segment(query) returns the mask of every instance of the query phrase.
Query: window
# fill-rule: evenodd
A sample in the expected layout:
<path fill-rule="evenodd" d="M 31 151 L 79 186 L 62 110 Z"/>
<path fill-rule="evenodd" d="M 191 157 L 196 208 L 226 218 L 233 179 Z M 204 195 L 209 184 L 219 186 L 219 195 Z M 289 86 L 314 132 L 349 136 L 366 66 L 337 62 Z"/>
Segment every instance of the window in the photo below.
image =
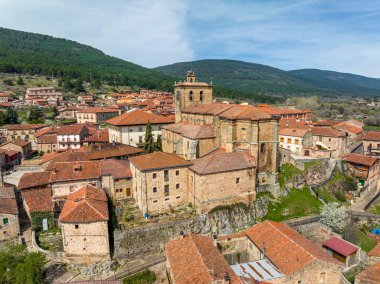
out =
<path fill-rule="evenodd" d="M 263 142 L 260 146 L 260 152 L 263 153 L 265 152 L 265 145 Z"/>
<path fill-rule="evenodd" d="M 4 225 L 8 225 L 9 223 L 9 219 L 8 218 L 4 218 L 3 221 L 3 222 Z"/>
<path fill-rule="evenodd" d="M 165 196 L 169 196 L 169 185 L 165 185 L 164 188 L 164 194 Z"/>
<path fill-rule="evenodd" d="M 180 184 L 178 182 L 176 185 L 176 189 L 180 189 Z"/>
<path fill-rule="evenodd" d="M 130 127 L 129 132 L 133 132 L 133 129 L 131 128 Z"/>
<path fill-rule="evenodd" d="M 200 91 L 200 101 L 203 101 L 203 91 Z"/>
<path fill-rule="evenodd" d="M 75 226 L 75 229 L 78 229 L 79 227 L 79 225 L 77 223 Z"/>
<path fill-rule="evenodd" d="M 170 198 L 165 198 L 165 201 L 168 201 L 169 199 Z"/>
<path fill-rule="evenodd" d="M 236 184 L 239 184 L 240 182 L 240 178 L 236 178 Z"/>
<path fill-rule="evenodd" d="M 180 196 L 176 196 L 176 199 L 180 199 Z"/>
<path fill-rule="evenodd" d="M 164 180 L 165 182 L 169 181 L 169 171 L 168 170 L 164 170 Z"/>
<path fill-rule="evenodd" d="M 301 284 L 302 284 L 302 280 L 300 280 L 296 283 Z"/>
<path fill-rule="evenodd" d="M 189 100 L 192 101 L 193 101 L 193 91 L 190 91 L 189 96 Z"/>
<path fill-rule="evenodd" d="M 139 143 L 142 143 L 142 136 L 139 136 Z"/>
<path fill-rule="evenodd" d="M 159 201 L 157 200 L 153 200 L 153 203 L 157 203 Z"/>
<path fill-rule="evenodd" d="M 176 170 L 176 176 L 179 176 L 179 170 Z"/>
<path fill-rule="evenodd" d="M 331 142 L 331 140 L 333 139 L 329 138 L 329 142 Z"/>
<path fill-rule="evenodd" d="M 155 179 L 156 179 L 157 175 L 156 173 L 153 173 L 152 178 Z"/>
<path fill-rule="evenodd" d="M 320 273 L 320 279 L 319 283 L 325 283 L 326 279 L 326 274 L 327 273 L 324 272 Z"/>
<path fill-rule="evenodd" d="M 299 139 L 295 139 L 295 144 L 299 144 Z"/>
<path fill-rule="evenodd" d="M 142 132 L 143 130 L 143 128 L 141 127 L 139 127 L 139 132 Z"/>
<path fill-rule="evenodd" d="M 291 139 L 289 137 L 287 140 L 287 143 L 291 143 Z"/>
<path fill-rule="evenodd" d="M 157 187 L 153 187 L 153 193 L 157 193 Z"/>

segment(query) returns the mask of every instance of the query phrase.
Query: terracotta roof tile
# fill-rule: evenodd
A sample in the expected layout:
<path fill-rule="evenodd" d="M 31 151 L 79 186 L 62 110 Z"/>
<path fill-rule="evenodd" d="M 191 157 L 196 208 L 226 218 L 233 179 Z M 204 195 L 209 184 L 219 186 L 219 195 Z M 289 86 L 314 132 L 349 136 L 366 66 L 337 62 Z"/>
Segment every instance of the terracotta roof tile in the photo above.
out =
<path fill-rule="evenodd" d="M 332 126 L 336 125 L 340 123 L 340 121 L 330 120 L 320 120 L 312 123 L 316 126 Z"/>
<path fill-rule="evenodd" d="M 5 214 L 10 214 L 17 215 L 18 213 L 18 209 L 15 195 L 14 188 L 12 187 L 7 187 L 1 186 L 0 189 L 0 213 Z"/>
<path fill-rule="evenodd" d="M 368 166 L 372 166 L 376 163 L 377 159 L 373 157 L 359 154 L 353 153 L 350 154 L 344 157 L 344 160 L 348 162 L 356 164 L 360 164 Z"/>
<path fill-rule="evenodd" d="M 162 152 L 154 152 L 154 153 L 133 157 L 129 158 L 130 162 L 141 171 L 156 169 L 172 168 L 179 167 L 186 167 L 191 165 L 192 163 L 176 155 Z"/>
<path fill-rule="evenodd" d="M 37 139 L 37 144 L 56 144 L 57 142 L 57 134 L 46 134 L 39 136 Z"/>
<path fill-rule="evenodd" d="M 376 246 L 368 253 L 368 256 L 371 256 L 380 257 L 380 242 L 378 242 Z"/>
<path fill-rule="evenodd" d="M 354 125 L 349 122 L 343 122 L 338 124 L 337 124 L 333 126 L 334 128 L 342 130 L 355 134 L 361 134 L 363 132 L 362 129 Z"/>
<path fill-rule="evenodd" d="M 55 164 L 60 162 L 79 161 L 89 161 L 88 154 L 84 152 L 73 152 L 70 150 L 60 153 L 57 153 L 51 160 L 51 161 L 45 170 L 50 171 L 52 171 L 54 168 Z"/>
<path fill-rule="evenodd" d="M 258 106 L 260 109 L 261 110 L 271 115 L 278 115 L 297 114 L 305 114 L 312 113 L 312 110 L 308 109 L 301 109 L 303 110 L 298 109 L 280 108 L 275 107 L 270 105 L 264 104 L 259 104 Z"/>
<path fill-rule="evenodd" d="M 336 265 L 342 265 L 339 261 L 330 256 L 324 251 L 298 233 L 287 225 L 282 223 L 267 220 L 254 226 L 246 231 L 248 238 L 261 250 L 265 242 L 266 251 L 266 255 L 279 270 L 286 275 L 291 275 L 302 269 L 316 260 L 318 260 Z"/>
<path fill-rule="evenodd" d="M 108 123 L 112 125 L 118 126 L 137 125 L 144 125 L 148 123 L 148 121 L 152 124 L 165 124 L 174 123 L 174 120 L 172 116 L 168 117 L 169 116 L 158 115 L 150 113 L 145 112 L 141 110 L 134 110 L 129 112 L 128 112 L 116 117 L 110 119 L 106 121 Z"/>
<path fill-rule="evenodd" d="M 98 179 L 101 175 L 101 168 L 100 161 L 77 161 L 73 162 L 60 162 L 56 163 L 50 177 L 50 182 L 67 181 L 73 180 L 92 179 Z"/>
<path fill-rule="evenodd" d="M 300 129 L 288 128 L 284 128 L 279 131 L 279 135 L 288 136 L 300 137 L 303 138 L 308 132 L 309 134 L 309 130 L 305 129 Z"/>
<path fill-rule="evenodd" d="M 357 279 L 361 281 L 360 283 L 364 283 L 379 284 L 380 282 L 380 263 L 376 263 L 378 264 L 375 264 L 366 269 L 357 275 L 356 278 Z"/>
<path fill-rule="evenodd" d="M 108 144 L 105 143 L 101 145 L 91 145 L 87 147 L 81 147 L 77 152 L 73 152 L 72 156 L 79 155 L 77 154 L 86 155 L 87 160 L 98 160 L 102 159 L 109 158 L 125 157 L 133 155 L 138 155 L 144 151 L 140 148 L 136 147 L 117 143 Z"/>
<path fill-rule="evenodd" d="M 173 132 L 181 135 L 190 139 L 201 139 L 214 138 L 215 134 L 211 125 L 200 125 L 192 124 L 184 122 L 178 122 L 180 123 L 170 124 L 163 127 L 162 128 Z"/>
<path fill-rule="evenodd" d="M 47 126 L 46 124 L 11 124 L 13 125 L 8 125 L 3 127 L 8 129 L 8 131 L 21 130 L 35 130 L 43 128 Z"/>
<path fill-rule="evenodd" d="M 380 130 L 379 132 L 375 131 L 371 131 L 367 132 L 363 137 L 363 140 L 374 141 L 380 141 Z"/>
<path fill-rule="evenodd" d="M 297 119 L 293 119 L 281 118 L 279 121 L 279 128 L 281 129 L 288 128 L 299 129 L 303 129 L 310 130 L 310 129 L 312 126 L 308 123 L 304 121 Z"/>
<path fill-rule="evenodd" d="M 345 132 L 328 127 L 313 127 L 311 130 L 312 135 L 316 136 L 335 137 L 342 137 L 346 136 Z"/>
<path fill-rule="evenodd" d="M 57 132 L 58 135 L 80 135 L 80 134 L 88 132 L 88 130 L 85 125 L 78 124 L 74 124 L 72 125 L 65 125 L 61 126 Z"/>
<path fill-rule="evenodd" d="M 94 133 L 90 136 L 84 139 L 84 142 L 91 142 L 108 143 L 109 141 L 109 132 L 108 128 L 104 128 L 106 129 L 99 129 Z"/>
<path fill-rule="evenodd" d="M 107 200 L 104 190 L 98 188 L 90 185 L 87 185 L 70 194 L 67 199 L 60 215 L 59 221 L 63 223 L 83 223 L 103 221 L 108 221 L 109 219 Z"/>
<path fill-rule="evenodd" d="M 49 183 L 51 172 L 47 171 L 43 171 L 43 172 L 24 173 L 20 179 L 18 186 L 18 189 L 22 189 L 20 190 L 31 188 L 45 186 L 49 184 Z"/>
<path fill-rule="evenodd" d="M 210 237 L 207 237 L 191 233 L 186 235 L 182 238 L 178 238 L 170 241 L 166 244 L 166 251 L 167 257 L 170 267 L 171 275 L 173 278 L 175 283 L 210 283 L 214 280 L 222 280 L 227 272 L 231 278 L 237 277 L 217 248 Z"/>
<path fill-rule="evenodd" d="M 120 112 L 116 109 L 103 108 L 93 107 L 95 108 L 90 108 L 84 109 L 78 112 L 79 113 L 116 113 Z"/>
<path fill-rule="evenodd" d="M 130 168 L 130 162 L 126 160 L 105 159 L 107 160 L 101 160 L 101 174 L 104 175 L 112 175 L 113 179 L 127 178 L 131 178 L 132 174 Z"/>
<path fill-rule="evenodd" d="M 39 188 L 41 189 L 36 189 L 26 190 L 22 191 L 22 195 L 28 207 L 30 212 L 34 212 L 43 211 L 53 212 L 54 206 L 53 202 L 52 201 L 52 195 L 51 188 Z"/>
<path fill-rule="evenodd" d="M 193 165 L 189 168 L 193 171 L 199 174 L 210 174 L 231 171 L 252 168 L 256 166 L 256 161 L 255 157 L 250 155 L 247 151 L 238 151 L 237 152 L 219 153 L 217 152 L 213 155 L 208 155 L 198 159 L 192 160 Z"/>

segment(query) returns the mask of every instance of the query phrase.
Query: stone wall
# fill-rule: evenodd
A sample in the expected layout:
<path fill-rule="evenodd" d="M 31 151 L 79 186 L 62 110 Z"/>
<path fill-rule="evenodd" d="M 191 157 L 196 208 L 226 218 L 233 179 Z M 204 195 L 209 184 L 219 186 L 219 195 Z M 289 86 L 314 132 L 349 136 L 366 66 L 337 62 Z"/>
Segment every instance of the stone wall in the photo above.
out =
<path fill-rule="evenodd" d="M 261 218 L 267 214 L 268 199 L 264 197 L 256 201 L 251 203 L 247 206 L 243 204 L 237 204 L 219 211 L 209 214 L 202 215 L 183 220 L 175 221 L 167 223 L 151 224 L 126 230 L 118 230 L 114 232 L 114 256 L 117 258 L 128 258 L 132 259 L 146 254 L 150 254 L 164 251 L 164 245 L 171 239 L 180 235 L 181 230 L 186 233 L 192 232 L 210 236 L 215 232 L 220 236 L 228 235 L 248 228 L 255 224 L 257 219 Z"/>

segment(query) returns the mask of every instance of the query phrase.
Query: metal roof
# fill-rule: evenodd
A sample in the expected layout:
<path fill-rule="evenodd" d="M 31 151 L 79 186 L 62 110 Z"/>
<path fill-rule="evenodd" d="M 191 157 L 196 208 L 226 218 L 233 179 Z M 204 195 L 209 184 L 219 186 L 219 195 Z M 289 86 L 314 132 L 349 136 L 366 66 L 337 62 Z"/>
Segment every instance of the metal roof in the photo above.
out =
<path fill-rule="evenodd" d="M 231 267 L 237 276 L 246 277 L 246 278 L 255 279 L 259 281 L 264 281 L 282 277 L 285 276 L 267 259 L 261 259 L 261 260 L 244 263 L 239 264 L 231 265 Z"/>

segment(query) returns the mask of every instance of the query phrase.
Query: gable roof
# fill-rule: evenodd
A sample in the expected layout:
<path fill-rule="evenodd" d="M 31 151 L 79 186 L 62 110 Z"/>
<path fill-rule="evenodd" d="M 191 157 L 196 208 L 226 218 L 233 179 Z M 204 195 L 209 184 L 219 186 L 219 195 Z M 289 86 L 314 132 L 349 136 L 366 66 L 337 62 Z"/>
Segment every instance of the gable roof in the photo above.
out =
<path fill-rule="evenodd" d="M 102 221 L 108 221 L 109 219 L 107 200 L 104 190 L 98 188 L 90 185 L 87 185 L 70 194 L 67 199 L 65 203 L 61 213 L 59 217 L 59 221 L 63 223 L 84 223 Z"/>
<path fill-rule="evenodd" d="M 45 188 L 47 187 L 43 188 L 27 190 L 22 191 L 22 195 L 28 207 L 30 212 L 38 212 L 42 211 L 53 212 L 54 208 L 54 205 L 52 199 L 52 193 L 51 188 Z"/>
<path fill-rule="evenodd" d="M 356 126 L 353 124 L 347 121 L 346 121 L 333 126 L 335 128 L 349 132 L 357 135 L 363 132 L 361 128 Z"/>
<path fill-rule="evenodd" d="M 346 136 L 346 135 L 344 131 L 334 129 L 330 127 L 314 127 L 310 130 L 312 134 L 312 135 L 317 136 L 334 137 L 339 138 L 337 137 L 342 137 Z"/>
<path fill-rule="evenodd" d="M 351 255 L 357 251 L 358 249 L 356 246 L 340 238 L 334 237 L 331 238 L 323 243 L 324 246 L 346 257 L 350 256 Z"/>
<path fill-rule="evenodd" d="M 84 139 L 83 141 L 86 142 L 99 142 L 108 143 L 109 141 L 109 132 L 108 128 L 103 128 L 105 129 L 99 129 L 94 133 L 90 136 Z"/>
<path fill-rule="evenodd" d="M 114 179 L 127 178 L 131 178 L 132 174 L 130 168 L 130 162 L 127 160 L 105 159 L 107 160 L 101 160 L 101 174 L 104 175 L 111 175 Z"/>
<path fill-rule="evenodd" d="M 376 141 L 380 141 L 380 131 L 371 131 L 367 132 L 363 137 L 363 140 Z"/>
<path fill-rule="evenodd" d="M 68 181 L 72 180 L 93 179 L 98 179 L 101 175 L 101 168 L 100 161 L 77 161 L 73 162 L 60 162 L 55 164 L 54 169 L 51 174 L 50 181 L 51 182 Z"/>
<path fill-rule="evenodd" d="M 179 134 L 190 139 L 200 139 L 215 138 L 215 134 L 211 125 L 202 125 L 192 124 L 184 122 L 178 122 L 180 123 L 170 124 L 163 127 L 162 128 Z"/>
<path fill-rule="evenodd" d="M 93 107 L 95 108 L 90 108 L 82 109 L 78 112 L 76 113 L 114 113 L 112 112 L 116 113 L 120 112 L 116 109 L 105 108 Z"/>
<path fill-rule="evenodd" d="M 371 156 L 368 156 L 354 153 L 350 153 L 345 157 L 344 158 L 345 161 L 356 164 L 361 164 L 367 166 L 373 166 L 377 161 L 377 159 Z"/>
<path fill-rule="evenodd" d="M 86 157 L 86 159 L 91 160 L 98 160 L 108 158 L 122 157 L 139 154 L 143 152 L 143 149 L 133 146 L 116 143 L 111 144 L 109 143 L 104 143 L 101 145 L 92 145 L 85 147 L 81 147 L 77 152 L 73 152 L 71 155 L 74 157 L 77 155 L 82 155 L 82 158 Z"/>
<path fill-rule="evenodd" d="M 170 241 L 166 244 L 166 251 L 167 257 L 170 267 L 171 275 L 173 278 L 175 283 L 210 283 L 214 280 L 222 280 L 227 272 L 230 276 L 232 278 L 236 276 L 235 274 L 219 251 L 216 246 L 214 246 L 211 238 L 191 233 L 186 235 L 182 238 L 178 238 Z"/>
<path fill-rule="evenodd" d="M 287 224 L 267 220 L 254 226 L 246 231 L 246 235 L 261 251 L 264 243 L 265 243 L 266 250 L 265 248 L 266 255 L 279 270 L 286 275 L 291 275 L 317 260 L 329 263 L 335 265 L 342 265 L 339 261 L 330 256 L 324 251 L 322 249 L 303 237 L 301 234 L 290 228 Z"/>
<path fill-rule="evenodd" d="M 129 112 L 128 112 L 116 117 L 110 119 L 105 122 L 116 126 L 140 125 L 145 125 L 149 122 L 148 121 L 152 124 L 167 124 L 175 122 L 172 116 L 155 115 L 157 114 L 148 113 L 144 111 L 140 110 L 134 110 Z"/>
<path fill-rule="evenodd" d="M 256 161 L 255 157 L 251 155 L 246 151 L 238 151 L 236 152 L 231 152 L 227 153 L 219 152 L 215 152 L 215 154 L 210 154 L 198 159 L 192 160 L 193 165 L 189 168 L 193 171 L 199 174 L 210 174 L 222 172 L 252 168 L 256 166 Z"/>
<path fill-rule="evenodd" d="M 161 169 L 181 167 L 186 167 L 191 165 L 192 163 L 174 154 L 167 153 L 161 152 L 154 152 L 154 153 L 138 156 L 132 157 L 128 160 L 137 168 L 141 171 L 151 170 L 156 169 Z"/>
<path fill-rule="evenodd" d="M 300 137 L 302 138 L 303 137 L 308 133 L 309 133 L 309 130 L 305 129 L 300 129 L 288 128 L 284 128 L 279 131 L 279 135 L 287 136 Z"/>
<path fill-rule="evenodd" d="M 24 173 L 21 177 L 17 186 L 20 190 L 48 185 L 50 181 L 50 178 L 51 172 L 47 171 L 41 171 L 43 172 L 38 172 Z"/>
<path fill-rule="evenodd" d="M 78 124 L 75 124 L 71 125 L 66 125 L 60 126 L 60 127 L 57 132 L 57 135 L 79 135 L 84 132 L 88 132 L 88 130 L 85 125 Z"/>
<path fill-rule="evenodd" d="M 9 187 L 1 186 L 0 189 L 0 213 L 17 215 L 18 213 L 18 209 L 15 195 L 14 188 L 13 187 Z"/>

